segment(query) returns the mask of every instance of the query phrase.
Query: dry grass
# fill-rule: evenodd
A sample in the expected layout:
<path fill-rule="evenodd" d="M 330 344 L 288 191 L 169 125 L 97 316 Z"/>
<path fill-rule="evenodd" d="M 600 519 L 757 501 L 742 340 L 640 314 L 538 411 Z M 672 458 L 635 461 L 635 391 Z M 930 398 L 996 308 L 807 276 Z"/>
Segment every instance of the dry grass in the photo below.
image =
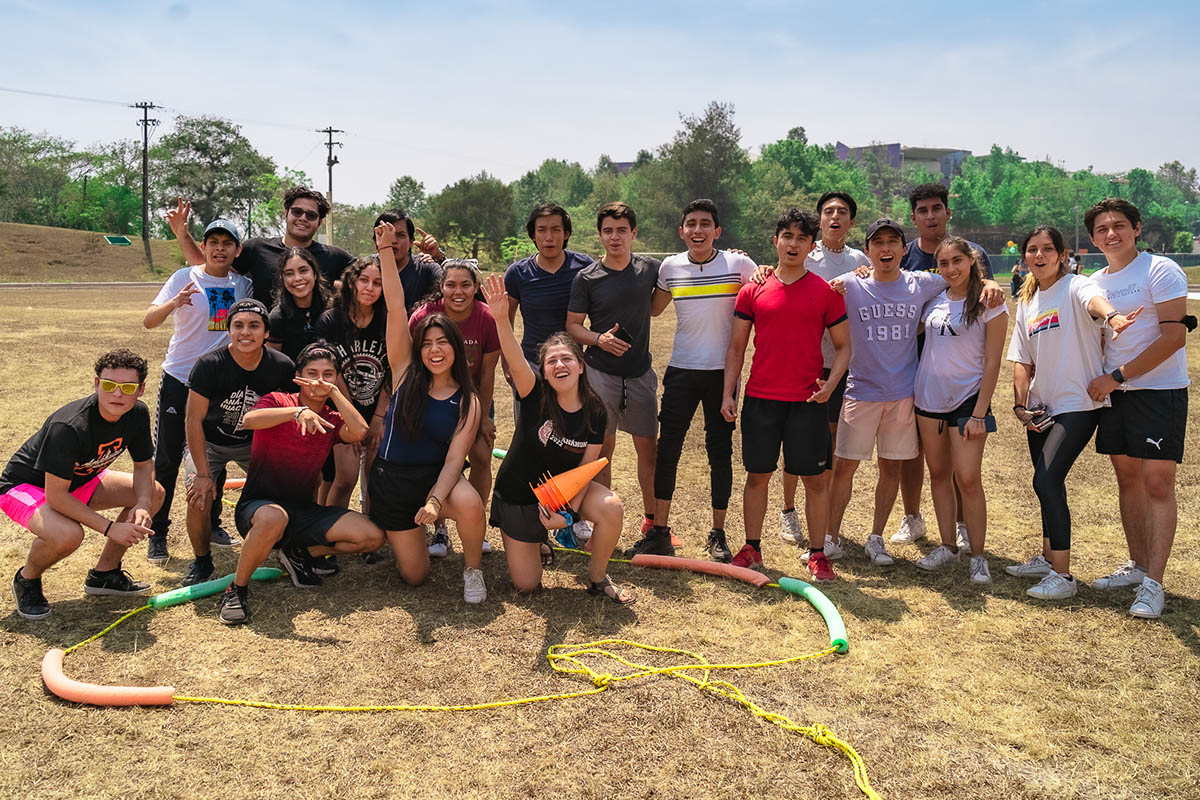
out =
<path fill-rule="evenodd" d="M 151 239 L 151 249 L 157 271 L 152 272 L 145 263 L 144 248 L 139 237 L 130 235 L 132 246 L 113 246 L 106 243 L 102 233 L 14 223 L 0 223 L 0 282 L 149 281 L 159 280 L 182 264 L 179 248 L 173 240 Z"/>
<path fill-rule="evenodd" d="M 868 565 L 857 545 L 838 566 L 839 580 L 826 590 L 846 619 L 852 645 L 849 655 L 732 676 L 751 698 L 804 724 L 823 721 L 864 755 L 876 790 L 888 798 L 1199 797 L 1194 738 L 1200 727 L 1200 555 L 1193 533 L 1200 518 L 1197 425 L 1190 430 L 1189 461 L 1180 471 L 1180 534 L 1167 577 L 1167 610 L 1162 622 L 1137 621 L 1124 614 L 1131 596 L 1083 589 L 1070 604 L 1038 605 L 1024 598 L 1025 582 L 1003 576 L 1003 565 L 1026 558 L 1039 543 L 1025 439 L 1003 413 L 985 463 L 992 522 L 988 545 L 996 583 L 981 589 L 967 582 L 965 568 L 930 577 L 904 562 L 885 570 Z M 0 795 L 47 797 L 612 797 L 858 797 L 845 759 L 670 679 L 623 684 L 603 695 L 564 703 L 464 714 L 307 714 L 187 705 L 155 710 L 102 710 L 63 704 L 44 694 L 36 668 L 43 651 L 88 637 L 133 603 L 81 596 L 81 582 L 99 546 L 93 535 L 80 552 L 47 574 L 46 589 L 55 613 L 40 624 L 4 612 L 0 667 L 9 678 L 0 685 L 5 734 L 0 747 Z M 613 566 L 612 575 L 637 590 L 640 602 L 626 611 L 581 592 L 582 562 L 568 555 L 547 573 L 546 592 L 527 598 L 514 595 L 496 554 L 484 562 L 491 597 L 481 608 L 462 605 L 459 556 L 437 563 L 427 586 L 407 589 L 385 564 L 368 568 L 353 558 L 325 589 L 302 593 L 283 583 L 255 588 L 253 624 L 232 631 L 218 624 L 212 600 L 143 615 L 67 661 L 70 675 L 102 683 L 170 683 L 182 692 L 304 703 L 460 703 L 571 690 L 587 684 L 549 671 L 543 653 L 550 643 L 617 637 L 702 651 L 713 661 L 759 660 L 820 649 L 827 642 L 819 616 L 793 597 L 715 579 Z M 91 359 L 109 346 L 131 344 L 158 365 L 169 331 L 144 332 L 138 322 L 152 292 L 9 290 L 0 295 L 1 342 L 9 358 L 0 383 L 0 457 L 7 457 L 53 408 L 89 390 Z M 1073 471 L 1070 489 L 1076 524 L 1075 571 L 1089 580 L 1124 560 L 1112 470 L 1089 451 Z M 674 520 L 689 556 L 700 556 L 708 521 L 707 471 L 698 423 L 685 449 Z M 187 563 L 179 513 L 169 563 L 160 570 L 133 553 L 125 565 L 160 591 L 175 587 Z M 845 532 L 858 545 L 869 522 L 873 468 L 863 466 Z M 631 507 L 625 540 L 634 540 L 638 506 L 628 439 L 617 451 L 617 488 Z M 29 536 L 6 521 L 0 525 L 0 553 L 6 582 L 23 559 Z M 799 554 L 772 535 L 763 541 L 769 572 L 804 577 Z M 673 320 L 655 322 L 656 365 L 665 364 Z M 508 397 L 499 392 L 500 440 L 511 433 Z M 737 492 L 728 530 L 735 549 L 742 536 Z M 767 528 L 773 532 L 779 508 L 775 490 Z M 1192 365 L 1200 364 L 1200 340 L 1191 337 Z M 217 554 L 219 570 L 232 568 L 233 555 Z M 911 562 L 922 550 L 908 546 L 897 553 Z"/>

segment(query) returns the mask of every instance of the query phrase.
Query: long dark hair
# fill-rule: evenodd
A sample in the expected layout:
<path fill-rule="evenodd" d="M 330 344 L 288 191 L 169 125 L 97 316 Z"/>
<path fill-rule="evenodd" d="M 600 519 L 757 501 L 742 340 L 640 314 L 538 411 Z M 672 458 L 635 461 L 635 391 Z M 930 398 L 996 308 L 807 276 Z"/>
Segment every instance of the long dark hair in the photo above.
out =
<path fill-rule="evenodd" d="M 355 296 L 357 280 L 367 267 L 374 267 L 382 273 L 378 255 L 357 258 L 346 267 L 341 279 L 341 287 L 334 299 L 333 306 L 344 314 L 352 322 L 357 323 L 356 315 L 357 301 Z M 385 296 L 381 290 L 379 297 L 372 306 L 373 316 L 373 323 L 386 319 L 387 311 Z"/>
<path fill-rule="evenodd" d="M 469 370 L 463 337 L 457 325 L 444 313 L 436 312 L 421 319 L 413 330 L 411 340 L 412 353 L 411 358 L 397 391 L 400 396 L 394 406 L 394 413 L 400 416 L 399 420 L 393 419 L 393 425 L 398 424 L 405 437 L 410 440 L 416 439 L 423 423 L 424 413 L 432 380 L 432 376 L 421 357 L 421 349 L 429 329 L 436 327 L 442 330 L 451 346 L 454 357 L 450 373 L 452 378 L 459 386 L 463 394 L 457 427 L 461 428 L 466 423 L 471 405 L 470 399 L 474 394 L 474 387 Z"/>
<path fill-rule="evenodd" d="M 277 264 L 274 286 L 272 291 L 273 305 L 279 309 L 284 319 L 288 320 L 305 313 L 316 317 L 329 308 L 332 299 L 332 289 L 311 252 L 305 247 L 292 246 L 285 249 Z M 314 284 L 312 292 L 312 304 L 310 309 L 302 309 L 296 305 L 293 296 L 285 287 L 284 276 L 285 265 L 293 258 L 299 258 L 310 266 L 314 276 Z"/>
<path fill-rule="evenodd" d="M 933 256 L 936 263 L 939 253 L 945 248 L 953 248 L 970 259 L 971 263 L 966 290 L 966 294 L 962 316 L 968 326 L 972 325 L 986 309 L 981 299 L 983 284 L 982 253 L 963 238 L 955 235 L 949 235 L 943 239 L 935 249 Z"/>
<path fill-rule="evenodd" d="M 558 332 L 545 339 L 539 348 L 536 378 L 541 390 L 540 409 L 543 417 L 550 420 L 554 429 L 562 436 L 565 432 L 565 420 L 555 392 L 548 384 L 545 378 L 545 361 L 548 350 L 553 347 L 564 346 L 570 350 L 583 369 L 579 377 L 578 390 L 584 419 L 590 433 L 598 432 L 593 427 L 604 408 L 603 402 L 596 392 L 590 387 L 582 349 L 576 340 L 564 332 Z"/>

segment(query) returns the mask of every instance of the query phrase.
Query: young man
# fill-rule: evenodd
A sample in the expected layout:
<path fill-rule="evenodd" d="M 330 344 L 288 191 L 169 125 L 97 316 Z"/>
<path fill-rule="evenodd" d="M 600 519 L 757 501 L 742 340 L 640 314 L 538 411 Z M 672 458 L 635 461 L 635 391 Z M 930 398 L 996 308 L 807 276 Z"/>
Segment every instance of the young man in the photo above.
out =
<path fill-rule="evenodd" d="M 165 487 L 165 497 L 152 522 L 153 534 L 147 539 L 147 560 L 153 564 L 164 564 L 168 559 L 167 535 L 178 470 L 183 460 L 186 440 L 184 420 L 188 396 L 187 380 L 197 359 L 228 342 L 229 311 L 234 302 L 251 294 L 253 288 L 249 278 L 231 272 L 231 267 L 240 252 L 241 231 L 233 221 L 218 218 L 209 223 L 204 232 L 198 265 L 179 269 L 166 281 L 144 316 L 144 327 L 153 329 L 172 316 L 174 328 L 163 364 L 156 412 L 154 466 L 156 479 Z M 219 526 L 220 506 L 214 503 L 211 523 L 213 544 L 228 548 L 233 543 Z M 223 483 L 224 475 L 217 476 Z"/>
<path fill-rule="evenodd" d="M 320 481 L 322 465 L 336 442 L 351 443 L 363 440 L 368 426 L 356 409 L 337 389 L 337 356 L 325 342 L 317 342 L 304 348 L 297 358 L 295 380 L 299 393 L 272 392 L 259 400 L 243 419 L 243 428 L 254 431 L 247 479 L 235 512 L 236 525 L 244 540 L 233 580 L 220 601 L 219 620 L 226 625 L 241 624 L 249 619 L 248 586 L 253 571 L 266 560 L 272 549 L 278 546 L 280 561 L 297 587 L 318 586 L 322 581 L 312 569 L 314 559 L 331 554 L 369 552 L 382 546 L 383 532 L 362 514 L 313 502 L 314 493 Z"/>
<path fill-rule="evenodd" d="M 441 283 L 441 271 L 438 264 L 446 259 L 437 242 L 433 237 L 415 226 L 414 222 L 403 211 L 392 209 L 381 213 L 375 220 L 373 229 L 378 229 L 382 222 L 391 223 L 396 230 L 392 247 L 405 295 L 406 310 L 410 315 Z M 423 254 L 420 258 L 414 258 L 412 251 L 415 236 L 418 232 L 422 237 L 417 246 Z"/>
<path fill-rule="evenodd" d="M 125 551 L 151 533 L 150 520 L 164 500 L 164 489 L 154 481 L 153 452 L 148 408 L 141 402 L 147 370 L 146 360 L 124 348 L 104 354 L 95 363 L 94 393 L 59 409 L 47 418 L 40 430 L 15 452 L 0 476 L 0 511 L 36 536 L 24 565 L 13 575 L 12 590 L 18 615 L 29 620 L 43 619 L 52 611 L 42 591 L 41 574 L 80 547 L 88 527 L 107 539 L 94 568 L 88 571 L 83 592 L 94 595 L 145 595 L 150 584 L 133 580 L 120 566 Z M 133 474 L 106 469 L 127 450 L 135 464 Z M 118 507 L 122 509 L 113 521 L 96 511 Z"/>
<path fill-rule="evenodd" d="M 732 560 L 733 565 L 762 569 L 761 532 L 767 503 L 768 487 L 782 446 L 785 471 L 804 483 L 806 520 L 811 531 L 826 530 L 829 507 L 827 482 L 823 474 L 832 456 L 825 405 L 845 370 L 850 358 L 845 302 L 825 281 L 805 267 L 820 229 L 816 216 L 791 207 L 778 219 L 773 240 L 779 259 L 778 266 L 764 284 L 748 283 L 739 290 L 725 363 L 722 414 L 731 423 L 737 415 L 737 389 L 752 328 L 755 347 L 741 415 L 743 461 L 747 474 L 743 497 L 746 543 Z M 829 581 L 835 578 L 818 541 L 810 553 L 809 568 L 816 580 Z M 821 340 L 828 330 L 836 352 L 829 379 L 822 380 Z"/>
<path fill-rule="evenodd" d="M 1187 277 L 1175 261 L 1146 252 L 1139 254 L 1136 243 L 1141 230 L 1140 210 L 1124 199 L 1108 198 L 1089 209 L 1084 218 L 1092 242 L 1107 257 L 1107 267 L 1090 276 L 1116 310 L 1125 315 L 1142 306 L 1141 318 L 1118 338 L 1104 343 L 1104 368 L 1107 372 L 1091 381 L 1089 393 L 1095 401 L 1110 397 L 1111 407 L 1101 408 L 1096 443 L 1097 452 L 1110 455 L 1117 478 L 1121 517 L 1130 557 L 1129 563 L 1091 585 L 1103 589 L 1138 587 L 1130 613 L 1141 618 L 1160 618 L 1164 604 L 1163 577 L 1177 526 L 1176 467 L 1183 459 L 1189 380 L 1185 350 Z"/>
<path fill-rule="evenodd" d="M 216 496 L 214 476 L 223 472 L 227 463 L 235 463 L 248 471 L 251 454 L 251 432 L 243 427 L 243 416 L 266 394 L 291 388 L 294 376 L 294 363 L 280 352 L 264 346 L 268 328 L 268 312 L 263 304 L 251 297 L 234 303 L 229 310 L 229 344 L 200 358 L 191 372 L 185 422 L 188 450 L 185 462 L 185 478 L 188 499 L 187 524 L 194 560 L 182 582 L 185 586 L 209 580 L 214 570 L 209 547 L 209 509 Z"/>
<path fill-rule="evenodd" d="M 697 199 L 684 207 L 678 233 L 688 249 L 662 261 L 652 300 L 651 316 L 659 316 L 674 299 L 677 323 L 671 357 L 664 375 L 654 482 L 654 527 L 632 548 L 635 553 L 674 555 L 673 537 L 668 522 L 682 447 L 698 405 L 703 408 L 706 451 L 710 469 L 712 524 L 706 547 L 714 561 L 728 562 L 733 558 L 726 541 L 724 522 L 732 486 L 732 437 L 735 424 L 722 415 L 725 355 L 730 340 L 737 293 L 757 268 L 747 256 L 718 250 L 714 244 L 721 234 L 717 205 L 708 199 Z"/>
<path fill-rule="evenodd" d="M 635 213 L 631 207 L 619 201 L 603 206 L 597 213 L 597 226 L 605 253 L 602 260 L 582 269 L 573 281 L 566 322 L 566 332 L 587 348 L 585 354 L 589 383 L 604 402 L 608 416 L 606 436 L 601 455 L 610 459 L 615 448 L 617 428 L 631 434 L 637 457 L 637 473 L 644 504 L 643 536 L 654 526 L 654 480 L 657 428 L 657 378 L 652 368 L 649 348 L 652 293 L 658 281 L 660 261 L 632 254 L 632 246 L 637 234 Z M 596 478 L 605 486 L 611 485 L 611 463 Z M 590 329 L 584 326 L 585 317 L 590 321 Z"/>

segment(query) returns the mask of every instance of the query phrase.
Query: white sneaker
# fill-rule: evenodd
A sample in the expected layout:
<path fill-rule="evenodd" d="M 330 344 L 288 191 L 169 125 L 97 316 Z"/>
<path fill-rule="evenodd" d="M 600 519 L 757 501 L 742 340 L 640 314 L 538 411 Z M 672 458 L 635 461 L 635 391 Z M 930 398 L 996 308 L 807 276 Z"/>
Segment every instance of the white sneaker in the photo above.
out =
<path fill-rule="evenodd" d="M 1027 590 L 1027 595 L 1036 599 L 1045 600 L 1060 600 L 1069 598 L 1076 595 L 1077 590 L 1076 581 L 1052 570 L 1037 584 Z"/>
<path fill-rule="evenodd" d="M 971 548 L 967 528 L 965 522 L 958 522 L 956 525 L 956 545 L 960 551 L 971 552 Z"/>
<path fill-rule="evenodd" d="M 958 561 L 961 551 L 957 552 L 951 551 L 946 545 L 941 545 L 922 558 L 915 562 L 915 566 L 926 571 L 934 571 L 948 564 Z"/>
<path fill-rule="evenodd" d="M 1135 562 L 1131 560 L 1110 574 L 1095 580 L 1090 584 L 1092 588 L 1103 590 L 1109 590 L 1121 588 L 1134 587 L 1140 585 L 1146 577 L 1145 570 L 1137 566 Z"/>
<path fill-rule="evenodd" d="M 789 511 L 781 511 L 780 534 L 780 538 L 787 543 L 799 546 L 804 546 L 806 542 L 796 510 L 793 509 Z"/>
<path fill-rule="evenodd" d="M 876 534 L 872 534 L 867 537 L 864 547 L 867 556 L 874 564 L 883 566 L 894 564 L 894 560 L 891 555 L 887 552 L 881 535 Z"/>
<path fill-rule="evenodd" d="M 1146 576 L 1138 587 L 1134 601 L 1130 608 L 1129 613 L 1136 618 L 1155 619 L 1161 617 L 1164 605 L 1164 590 L 1162 584 Z"/>
<path fill-rule="evenodd" d="M 463 596 L 465 602 L 469 604 L 478 604 L 483 602 L 487 596 L 482 570 L 480 569 L 465 568 L 463 574 L 464 585 Z"/>
<path fill-rule="evenodd" d="M 574 523 L 574 530 L 577 539 L 581 542 L 586 542 L 593 536 L 593 528 L 590 522 L 581 519 Z"/>
<path fill-rule="evenodd" d="M 899 528 L 890 538 L 891 543 L 902 544 L 909 544 L 926 536 L 926 525 L 921 515 L 909 515 L 905 514 Z"/>
<path fill-rule="evenodd" d="M 1021 564 L 1007 566 L 1005 570 L 1007 574 L 1018 577 L 1035 577 L 1039 578 L 1047 576 L 1053 571 L 1049 562 L 1040 554 Z"/>
<path fill-rule="evenodd" d="M 979 584 L 990 584 L 992 581 L 987 560 L 984 555 L 977 555 L 971 557 L 970 570 L 970 576 L 972 581 Z"/>
<path fill-rule="evenodd" d="M 834 542 L 831 536 L 827 534 L 824 540 L 824 546 L 823 551 L 827 558 L 831 560 L 841 558 L 844 554 L 844 550 L 840 542 Z M 806 550 L 801 555 L 801 559 L 803 563 L 807 563 L 811 554 Z"/>
<path fill-rule="evenodd" d="M 450 543 L 448 529 L 444 520 L 440 520 L 435 523 L 434 531 L 428 546 L 429 557 L 442 558 L 446 557 L 450 549 Z"/>

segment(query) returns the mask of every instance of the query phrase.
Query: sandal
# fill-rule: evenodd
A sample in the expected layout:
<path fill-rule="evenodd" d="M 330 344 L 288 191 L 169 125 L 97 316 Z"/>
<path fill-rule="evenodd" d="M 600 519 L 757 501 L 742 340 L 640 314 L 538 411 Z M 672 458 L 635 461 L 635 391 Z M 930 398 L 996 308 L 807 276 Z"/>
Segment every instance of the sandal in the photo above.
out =
<path fill-rule="evenodd" d="M 625 606 L 633 604 L 636 599 L 632 593 L 614 584 L 606 574 L 602 581 L 596 582 L 588 581 L 587 592 L 592 595 L 602 595 L 618 605 Z"/>
<path fill-rule="evenodd" d="M 540 547 L 545 548 L 540 551 L 541 563 L 544 568 L 552 566 L 555 562 L 555 553 L 553 548 L 547 543 L 543 542 Z"/>

